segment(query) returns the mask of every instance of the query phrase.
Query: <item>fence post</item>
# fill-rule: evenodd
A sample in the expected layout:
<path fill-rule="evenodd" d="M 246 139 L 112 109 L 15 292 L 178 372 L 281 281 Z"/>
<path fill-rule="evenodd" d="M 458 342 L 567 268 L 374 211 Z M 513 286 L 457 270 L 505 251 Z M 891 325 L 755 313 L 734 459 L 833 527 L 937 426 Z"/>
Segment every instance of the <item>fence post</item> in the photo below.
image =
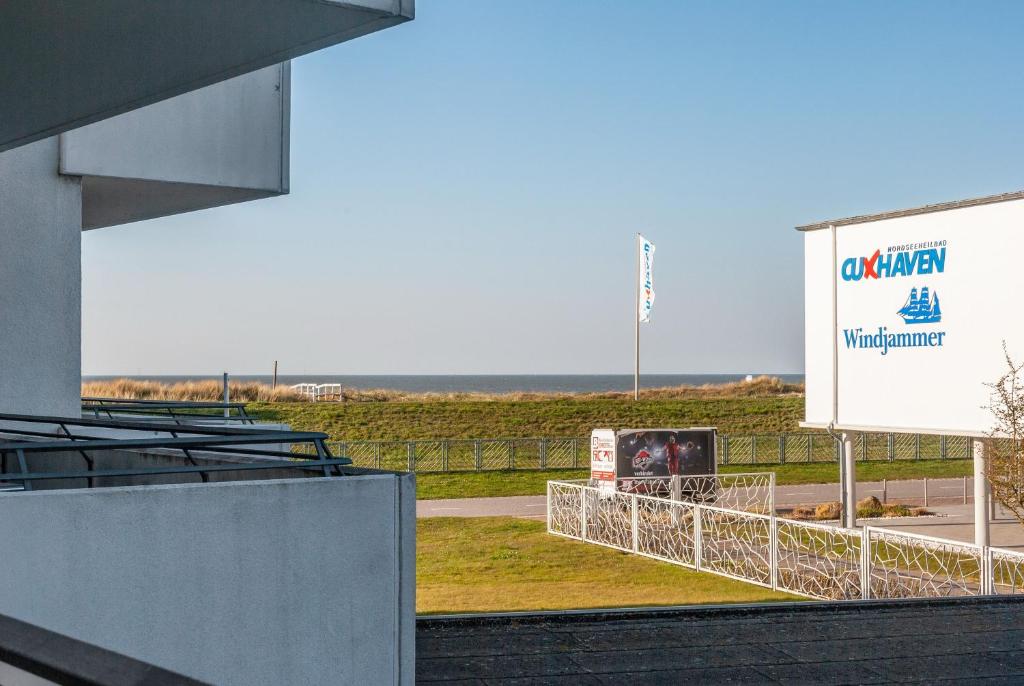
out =
<path fill-rule="evenodd" d="M 752 434 L 751 439 L 751 456 L 752 464 L 757 464 L 757 436 Z"/>
<path fill-rule="evenodd" d="M 408 442 L 407 445 L 408 471 L 413 473 L 415 470 L 416 457 L 415 452 L 415 444 L 412 442 Z"/>
<path fill-rule="evenodd" d="M 548 438 L 541 438 L 539 444 L 539 454 L 538 456 L 540 469 L 547 469 L 547 458 Z"/>
<path fill-rule="evenodd" d="M 379 443 L 374 444 L 374 463 L 376 469 L 380 469 L 381 463 L 381 447 Z"/>
<path fill-rule="evenodd" d="M 994 562 L 992 550 L 991 546 L 985 546 L 982 551 L 981 560 L 981 593 L 984 595 L 995 595 Z"/>
<path fill-rule="evenodd" d="M 777 519 L 773 513 L 770 520 L 770 578 L 772 591 L 778 590 L 778 540 Z"/>
<path fill-rule="evenodd" d="M 636 494 L 631 494 L 631 509 L 632 539 L 632 551 L 637 554 L 639 550 L 638 543 L 639 528 L 638 517 L 638 506 Z"/>
<path fill-rule="evenodd" d="M 963 475 L 962 479 L 963 501 L 963 505 L 966 505 L 968 503 L 967 496 L 967 477 Z"/>
<path fill-rule="evenodd" d="M 729 436 L 726 435 L 722 437 L 722 452 L 723 458 L 722 465 L 729 465 Z"/>
<path fill-rule="evenodd" d="M 883 477 L 882 482 L 882 492 L 883 496 L 882 500 L 883 504 L 887 504 L 887 479 Z"/>
<path fill-rule="evenodd" d="M 510 438 L 507 442 L 508 468 L 513 471 L 515 467 L 515 453 L 514 440 Z"/>
<path fill-rule="evenodd" d="M 923 480 L 924 484 L 924 506 L 927 507 L 928 505 L 928 478 L 925 476 Z"/>
<path fill-rule="evenodd" d="M 861 537 L 861 594 L 863 599 L 870 599 L 871 594 L 870 583 L 871 553 L 871 528 L 867 526 L 862 528 Z"/>
<path fill-rule="evenodd" d="M 813 458 L 813 440 L 814 438 L 813 434 L 807 434 L 807 448 L 806 452 L 807 454 L 807 462 L 810 463 Z"/>
<path fill-rule="evenodd" d="M 443 472 L 449 472 L 449 443 L 447 439 L 442 439 L 441 445 L 442 469 Z"/>
<path fill-rule="evenodd" d="M 862 461 L 866 462 L 868 459 L 868 433 L 863 433 L 859 434 L 859 438 L 861 446 Z"/>
<path fill-rule="evenodd" d="M 587 513 L 588 488 L 581 488 L 581 526 L 580 530 L 581 534 L 581 540 L 586 541 L 587 539 L 587 530 L 588 526 Z"/>
<path fill-rule="evenodd" d="M 474 466 L 477 471 L 482 470 L 482 458 L 481 441 L 477 439 L 478 440 L 474 440 Z"/>
<path fill-rule="evenodd" d="M 681 483 L 681 478 L 678 474 L 671 477 L 670 486 L 671 492 L 670 499 L 677 502 L 682 500 Z"/>
<path fill-rule="evenodd" d="M 785 464 L 786 440 L 786 434 L 780 434 L 779 439 L 779 464 Z"/>
<path fill-rule="evenodd" d="M 702 528 L 701 524 L 702 516 L 701 512 L 703 508 L 698 504 L 694 504 L 694 544 L 695 548 L 694 553 L 694 562 L 696 571 L 702 571 Z"/>
<path fill-rule="evenodd" d="M 915 438 L 915 459 L 920 461 L 921 455 L 921 435 L 916 433 Z"/>
<path fill-rule="evenodd" d="M 549 480 L 546 485 L 546 515 L 547 529 L 548 533 L 551 533 L 551 498 L 552 484 Z"/>
<path fill-rule="evenodd" d="M 946 459 L 948 453 L 947 442 L 947 437 L 943 435 L 939 439 L 939 455 L 940 459 Z"/>
<path fill-rule="evenodd" d="M 887 460 L 891 462 L 894 460 L 894 435 L 890 432 L 887 436 Z"/>
<path fill-rule="evenodd" d="M 578 439 L 573 437 L 572 441 L 573 463 L 573 468 L 578 468 L 579 464 L 578 455 Z"/>

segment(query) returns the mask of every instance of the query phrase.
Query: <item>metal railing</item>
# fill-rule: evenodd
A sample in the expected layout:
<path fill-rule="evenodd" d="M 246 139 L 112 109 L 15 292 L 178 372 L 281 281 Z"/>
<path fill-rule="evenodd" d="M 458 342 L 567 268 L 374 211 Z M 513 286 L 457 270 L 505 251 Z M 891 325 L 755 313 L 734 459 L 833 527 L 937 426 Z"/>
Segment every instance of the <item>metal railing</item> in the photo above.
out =
<path fill-rule="evenodd" d="M 355 464 L 368 467 L 423 472 L 442 472 L 525 469 L 583 468 L 589 466 L 589 439 L 581 437 L 549 437 L 545 438 L 500 438 L 379 441 L 367 440 L 331 442 L 334 453 L 351 458 Z M 718 462 L 723 465 L 760 465 L 796 463 L 833 462 L 838 461 L 839 447 L 836 441 L 826 434 L 800 433 L 742 434 L 719 435 L 717 448 Z M 923 459 L 967 459 L 971 457 L 970 442 L 966 437 L 896 434 L 859 434 L 855 442 L 855 453 L 859 461 L 887 461 Z"/>
<path fill-rule="evenodd" d="M 853 529 L 827 524 L 786 519 L 768 513 L 721 507 L 703 502 L 618 491 L 607 493 L 581 482 L 548 481 L 547 496 L 547 526 L 549 533 L 597 544 L 811 598 L 833 600 L 879 598 L 911 598 L 1024 593 L 1024 553 L 869 526 Z"/>
<path fill-rule="evenodd" d="M 82 397 L 81 408 L 83 417 L 92 417 L 98 419 L 105 417 L 109 419 L 138 417 L 155 421 L 168 419 L 178 424 L 204 422 L 254 424 L 256 420 L 246 413 L 246 403 L 155 400 L 141 400 L 95 397 Z"/>
<path fill-rule="evenodd" d="M 343 389 L 341 383 L 327 383 L 323 384 L 311 383 L 301 383 L 290 386 L 290 388 L 300 394 L 306 396 L 311 402 L 339 401 L 343 401 Z"/>
<path fill-rule="evenodd" d="M 31 490 L 34 482 L 59 479 L 82 479 L 92 488 L 100 477 L 142 477 L 158 475 L 196 474 L 205 482 L 211 473 L 279 469 L 311 470 L 324 476 L 341 475 L 352 461 L 344 457 L 334 458 L 326 444 L 327 435 L 319 432 L 284 431 L 204 425 L 185 425 L 129 420 L 80 419 L 32 415 L 0 414 L 0 483 L 20 484 L 23 490 Z M 98 468 L 112 454 L 106 451 L 129 451 L 148 452 L 180 458 L 182 464 L 162 467 Z M 51 471 L 29 469 L 29 460 L 42 465 L 47 455 L 76 453 L 84 463 L 85 470 L 56 469 Z M 307 455 L 273 447 L 307 447 Z"/>

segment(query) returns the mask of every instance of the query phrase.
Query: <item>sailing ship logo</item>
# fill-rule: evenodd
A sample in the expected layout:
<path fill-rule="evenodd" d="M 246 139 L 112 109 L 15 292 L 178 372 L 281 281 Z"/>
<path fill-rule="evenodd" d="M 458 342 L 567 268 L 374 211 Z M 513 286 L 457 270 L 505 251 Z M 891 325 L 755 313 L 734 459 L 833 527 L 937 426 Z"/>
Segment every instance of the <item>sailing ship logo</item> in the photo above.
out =
<path fill-rule="evenodd" d="M 906 324 L 928 324 L 941 322 L 942 315 L 938 295 L 930 292 L 926 286 L 921 288 L 919 293 L 917 288 L 912 288 L 906 302 L 898 312 Z"/>

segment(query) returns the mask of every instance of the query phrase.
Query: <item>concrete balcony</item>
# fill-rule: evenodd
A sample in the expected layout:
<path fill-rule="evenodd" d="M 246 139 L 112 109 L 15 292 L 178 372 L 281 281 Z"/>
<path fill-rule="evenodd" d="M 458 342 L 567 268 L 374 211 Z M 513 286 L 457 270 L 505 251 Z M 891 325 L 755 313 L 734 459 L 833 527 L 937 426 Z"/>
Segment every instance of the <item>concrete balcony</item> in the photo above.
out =
<path fill-rule="evenodd" d="M 414 666 L 415 476 L 354 468 L 324 452 L 322 433 L 270 432 L 266 429 L 5 415 L 0 418 L 0 482 L 23 490 L 0 492 L 0 549 L 4 554 L 5 583 L 0 586 L 0 613 L 196 679 L 217 684 L 412 683 Z M 305 461 L 265 446 L 276 443 L 310 446 L 316 457 Z M 120 438 L 92 438 L 112 429 L 120 432 Z"/>

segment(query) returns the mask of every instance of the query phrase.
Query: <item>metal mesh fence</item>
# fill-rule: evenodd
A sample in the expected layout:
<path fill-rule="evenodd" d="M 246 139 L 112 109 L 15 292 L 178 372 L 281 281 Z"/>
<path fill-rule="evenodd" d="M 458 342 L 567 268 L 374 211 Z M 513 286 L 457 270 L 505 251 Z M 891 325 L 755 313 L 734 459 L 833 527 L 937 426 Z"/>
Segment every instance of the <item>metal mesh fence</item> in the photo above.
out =
<path fill-rule="evenodd" d="M 584 438 L 549 437 L 545 438 L 473 439 L 448 439 L 401 441 L 349 441 L 329 444 L 333 454 L 350 457 L 359 466 L 398 470 L 414 469 L 420 472 L 484 470 L 585 468 L 589 466 L 589 440 Z M 838 459 L 839 447 L 836 440 L 824 433 L 789 433 L 785 434 L 769 434 L 719 435 L 717 449 L 718 463 L 728 465 L 761 465 L 816 462 L 833 462 Z M 966 459 L 971 458 L 971 440 L 965 437 L 872 433 L 857 435 L 854 446 L 855 457 L 859 460 Z"/>

